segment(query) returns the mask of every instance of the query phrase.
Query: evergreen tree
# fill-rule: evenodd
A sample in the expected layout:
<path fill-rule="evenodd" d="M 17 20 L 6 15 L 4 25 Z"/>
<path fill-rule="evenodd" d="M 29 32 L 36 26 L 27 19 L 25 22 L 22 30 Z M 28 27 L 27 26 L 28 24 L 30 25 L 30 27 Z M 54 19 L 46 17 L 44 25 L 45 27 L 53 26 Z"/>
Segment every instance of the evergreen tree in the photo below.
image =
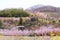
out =
<path fill-rule="evenodd" d="M 0 22 L 0 29 L 4 27 L 1 26 L 3 25 L 1 21 Z"/>
<path fill-rule="evenodd" d="M 20 18 L 18 26 L 19 24 L 19 26 L 23 24 L 23 20 L 21 16 Z"/>

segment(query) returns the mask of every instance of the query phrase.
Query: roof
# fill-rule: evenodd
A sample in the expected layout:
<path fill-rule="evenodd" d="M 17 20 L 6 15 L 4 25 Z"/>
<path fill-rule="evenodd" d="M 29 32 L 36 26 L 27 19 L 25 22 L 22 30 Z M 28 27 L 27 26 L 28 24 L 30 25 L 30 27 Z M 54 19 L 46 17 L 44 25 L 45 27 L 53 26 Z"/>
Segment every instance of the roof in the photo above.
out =
<path fill-rule="evenodd" d="M 15 26 L 18 27 L 25 27 L 23 26 Z"/>

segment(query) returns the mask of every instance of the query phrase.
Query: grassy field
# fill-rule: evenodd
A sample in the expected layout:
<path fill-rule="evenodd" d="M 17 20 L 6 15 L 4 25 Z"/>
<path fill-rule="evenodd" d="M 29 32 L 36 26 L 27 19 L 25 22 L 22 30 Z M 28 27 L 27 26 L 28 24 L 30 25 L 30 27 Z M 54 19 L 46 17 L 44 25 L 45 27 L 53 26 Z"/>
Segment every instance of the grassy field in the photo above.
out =
<path fill-rule="evenodd" d="M 25 36 L 0 36 L 0 40 L 60 40 L 60 36 L 52 36 L 54 37 L 46 36 L 42 36 L 36 37 L 38 36 L 33 37 Z"/>

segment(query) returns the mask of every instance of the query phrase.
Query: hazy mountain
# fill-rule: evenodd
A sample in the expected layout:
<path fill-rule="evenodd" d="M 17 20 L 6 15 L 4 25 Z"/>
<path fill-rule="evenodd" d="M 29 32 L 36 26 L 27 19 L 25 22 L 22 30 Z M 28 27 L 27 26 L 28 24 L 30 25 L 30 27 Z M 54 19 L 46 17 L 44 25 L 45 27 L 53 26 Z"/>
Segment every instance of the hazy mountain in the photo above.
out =
<path fill-rule="evenodd" d="M 39 4 L 37 5 L 35 5 L 26 9 L 27 10 L 34 10 L 40 7 L 43 7 L 43 5 Z"/>
<path fill-rule="evenodd" d="M 58 7 L 51 6 L 47 5 L 48 6 L 40 5 L 37 5 L 33 6 L 29 8 L 26 9 L 31 12 L 31 11 L 34 12 L 32 11 L 41 12 L 59 12 L 60 14 L 60 8 Z"/>
<path fill-rule="evenodd" d="M 41 12 L 47 14 L 52 17 L 59 18 L 60 18 L 60 7 L 56 7 L 48 5 L 37 5 L 33 6 L 29 8 L 25 9 L 29 12 L 38 14 L 36 13 Z"/>

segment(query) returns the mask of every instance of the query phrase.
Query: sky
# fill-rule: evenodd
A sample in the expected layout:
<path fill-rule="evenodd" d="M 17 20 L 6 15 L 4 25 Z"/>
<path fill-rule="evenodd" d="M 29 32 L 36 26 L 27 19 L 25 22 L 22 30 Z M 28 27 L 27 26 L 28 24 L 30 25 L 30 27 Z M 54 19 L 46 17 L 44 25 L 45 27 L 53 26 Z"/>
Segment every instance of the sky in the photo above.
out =
<path fill-rule="evenodd" d="M 46 5 L 57 6 L 55 7 L 60 7 L 60 0 L 0 0 L 0 10 L 8 8 L 24 8 L 25 9 L 38 4 Z"/>

